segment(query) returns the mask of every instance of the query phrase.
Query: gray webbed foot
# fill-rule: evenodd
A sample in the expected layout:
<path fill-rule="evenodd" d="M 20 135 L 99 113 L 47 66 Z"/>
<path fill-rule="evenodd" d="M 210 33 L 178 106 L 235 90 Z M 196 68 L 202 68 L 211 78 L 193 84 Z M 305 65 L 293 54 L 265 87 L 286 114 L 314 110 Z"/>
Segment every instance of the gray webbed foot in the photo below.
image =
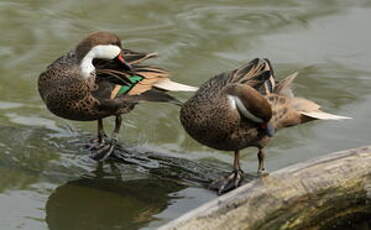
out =
<path fill-rule="evenodd" d="M 215 190 L 217 190 L 218 195 L 220 195 L 230 191 L 240 186 L 241 183 L 243 179 L 243 171 L 239 169 L 240 170 L 235 170 L 230 174 L 229 175 L 224 177 L 220 180 L 218 180 L 214 182 L 210 185 L 210 189 Z"/>
<path fill-rule="evenodd" d="M 269 173 L 266 169 L 262 168 L 264 169 L 258 169 L 257 174 L 257 175 L 261 177 L 266 176 L 270 175 L 269 174 Z"/>
<path fill-rule="evenodd" d="M 85 144 L 85 147 L 89 150 L 91 151 L 102 148 L 105 144 L 108 137 L 108 136 L 104 134 L 100 138 L 99 136 L 95 138 L 89 140 L 89 143 Z"/>
<path fill-rule="evenodd" d="M 257 154 L 258 158 L 258 166 L 257 175 L 261 177 L 269 175 L 269 172 L 265 169 L 265 165 L 264 161 L 265 157 L 265 151 L 263 151 L 263 148 L 260 148 Z"/>
<path fill-rule="evenodd" d="M 99 146 L 95 146 L 98 148 L 92 149 L 92 153 L 91 158 L 94 160 L 99 161 L 103 161 L 107 159 L 114 151 L 115 148 L 117 144 L 117 139 L 111 139 L 113 140 L 103 143 L 102 142 Z"/>

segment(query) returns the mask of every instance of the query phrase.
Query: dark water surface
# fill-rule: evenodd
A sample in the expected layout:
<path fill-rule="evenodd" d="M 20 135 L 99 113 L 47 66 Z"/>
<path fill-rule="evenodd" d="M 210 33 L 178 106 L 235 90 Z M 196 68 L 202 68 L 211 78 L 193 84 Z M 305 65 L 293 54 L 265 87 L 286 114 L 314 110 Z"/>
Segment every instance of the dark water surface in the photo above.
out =
<path fill-rule="evenodd" d="M 100 169 L 75 142 L 88 140 L 87 133 L 91 136 L 95 133 L 96 123 L 67 121 L 56 117 L 47 111 L 41 101 L 36 89 L 37 76 L 49 63 L 72 47 L 89 32 L 100 30 L 112 31 L 122 37 L 126 47 L 138 50 L 159 52 L 161 56 L 154 62 L 171 70 L 176 80 L 197 86 L 216 73 L 230 70 L 257 56 L 270 58 L 279 77 L 298 70 L 300 74 L 296 81 L 296 94 L 313 100 L 321 104 L 326 111 L 342 115 L 352 116 L 353 120 L 341 122 L 314 122 L 280 132 L 267 150 L 267 167 L 272 170 L 334 151 L 370 144 L 371 84 L 371 29 L 371 0 L 349 1 L 289 1 L 221 0 L 187 1 L 172 0 L 156 1 L 144 0 L 130 1 L 18 0 L 14 1 L 2 0 L 0 4 L 0 183 L 0 229 L 25 229 L 29 230 L 52 229 L 152 229 L 215 197 L 214 193 L 208 191 L 197 185 L 193 186 L 158 177 L 135 165 L 122 165 L 118 174 L 109 164 Z M 178 120 L 178 108 L 170 105 L 145 103 L 124 118 L 124 127 L 120 137 L 122 141 L 136 149 L 162 152 L 195 161 L 224 165 L 232 163 L 232 155 L 201 146 L 185 134 Z M 248 172 L 254 172 L 257 167 L 255 149 L 243 151 L 242 167 Z M 177 94 L 183 101 L 189 96 L 185 93 Z M 112 128 L 112 120 L 107 118 L 106 127 Z M 358 229 L 371 229 L 365 223 Z"/>

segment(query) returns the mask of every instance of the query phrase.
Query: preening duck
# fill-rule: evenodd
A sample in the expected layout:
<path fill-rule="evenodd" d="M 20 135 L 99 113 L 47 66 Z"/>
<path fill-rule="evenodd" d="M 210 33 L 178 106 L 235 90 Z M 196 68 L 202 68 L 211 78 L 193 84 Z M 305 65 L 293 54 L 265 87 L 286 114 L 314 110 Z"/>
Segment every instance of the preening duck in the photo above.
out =
<path fill-rule="evenodd" d="M 143 101 L 169 102 L 179 104 L 178 100 L 166 93 L 170 91 L 196 91 L 197 88 L 171 81 L 168 72 L 158 67 L 140 64 L 145 60 L 155 57 L 156 53 L 142 53 L 123 48 L 120 39 L 117 35 L 107 32 L 95 32 L 86 37 L 73 49 L 65 55 L 54 61 L 38 78 L 38 89 L 42 99 L 52 113 L 63 118 L 80 121 L 93 121 L 97 120 L 98 126 L 97 138 L 92 146 L 93 158 L 97 160 L 104 160 L 112 153 L 116 144 L 122 121 L 121 115 L 130 112 L 138 102 Z M 112 136 L 111 141 L 105 142 L 106 135 L 103 126 L 103 117 L 116 116 L 115 127 Z"/>

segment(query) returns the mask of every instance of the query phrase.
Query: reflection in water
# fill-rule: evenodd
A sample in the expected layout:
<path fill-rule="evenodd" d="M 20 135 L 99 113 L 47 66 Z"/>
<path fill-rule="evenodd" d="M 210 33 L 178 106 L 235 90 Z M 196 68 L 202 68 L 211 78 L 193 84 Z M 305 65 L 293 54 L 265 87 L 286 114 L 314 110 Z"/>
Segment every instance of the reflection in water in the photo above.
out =
<path fill-rule="evenodd" d="M 69 182 L 58 187 L 50 196 L 46 204 L 46 220 L 50 230 L 97 229 L 137 229 L 154 220 L 154 215 L 159 213 L 169 205 L 174 198 L 170 194 L 186 188 L 174 182 L 166 181 L 153 177 L 142 179 L 123 181 L 110 175 L 102 173 L 99 169 L 96 177 L 83 178 Z"/>

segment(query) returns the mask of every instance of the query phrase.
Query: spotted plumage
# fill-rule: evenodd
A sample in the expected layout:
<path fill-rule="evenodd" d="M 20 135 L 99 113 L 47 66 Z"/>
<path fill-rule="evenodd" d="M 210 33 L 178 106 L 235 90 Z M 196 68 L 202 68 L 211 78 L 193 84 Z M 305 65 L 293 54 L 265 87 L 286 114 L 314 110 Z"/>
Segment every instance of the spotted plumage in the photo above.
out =
<path fill-rule="evenodd" d="M 93 147 L 100 150 L 95 155 L 95 159 L 103 159 L 111 153 L 114 145 L 104 145 L 104 134 L 102 119 L 109 116 L 116 116 L 116 125 L 113 136 L 115 140 L 121 124 L 121 115 L 130 112 L 139 101 L 153 101 L 179 103 L 176 99 L 166 93 L 168 91 L 194 91 L 198 88 L 174 82 L 169 79 L 169 73 L 161 68 L 140 64 L 145 60 L 155 57 L 156 53 L 141 53 L 122 48 L 121 42 L 118 36 L 107 32 L 96 32 L 83 39 L 75 48 L 49 65 L 45 72 L 41 73 L 38 80 L 38 89 L 41 97 L 49 110 L 56 115 L 63 118 L 80 121 L 98 121 L 98 144 Z"/>
<path fill-rule="evenodd" d="M 309 121 L 319 119 L 328 119 L 339 120 L 348 118 L 322 112 L 317 104 L 308 100 L 294 96 L 291 90 L 291 83 L 296 78 L 296 73 L 280 81 L 276 81 L 269 59 L 255 59 L 254 60 L 228 73 L 222 73 L 205 82 L 195 94 L 181 107 L 180 119 L 183 126 L 190 136 L 202 144 L 216 149 L 235 152 L 234 171 L 230 176 L 211 185 L 221 193 L 236 187 L 240 184 L 242 173 L 239 164 L 239 151 L 244 148 L 252 146 L 259 148 L 258 157 L 259 161 L 258 172 L 264 173 L 264 153 L 263 149 L 269 142 L 274 132 L 282 128 L 297 125 Z"/>

